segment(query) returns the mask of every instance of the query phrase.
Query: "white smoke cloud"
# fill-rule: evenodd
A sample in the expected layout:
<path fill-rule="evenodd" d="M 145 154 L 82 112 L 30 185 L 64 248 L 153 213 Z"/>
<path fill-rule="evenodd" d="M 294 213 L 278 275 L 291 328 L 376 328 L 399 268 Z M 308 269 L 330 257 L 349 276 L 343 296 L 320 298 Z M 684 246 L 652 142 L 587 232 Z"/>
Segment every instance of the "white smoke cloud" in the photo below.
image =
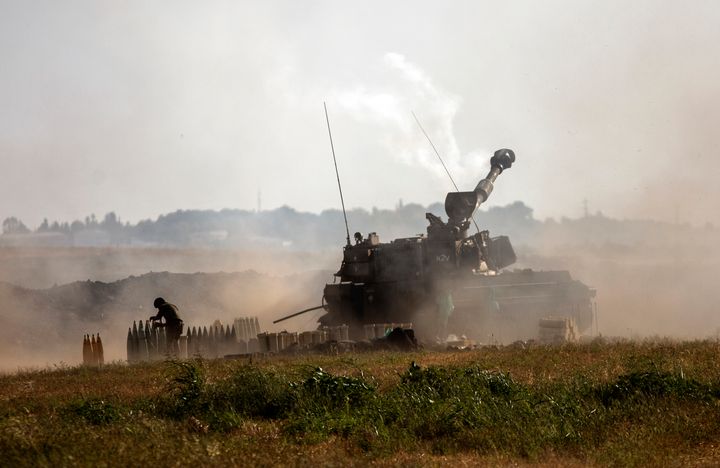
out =
<path fill-rule="evenodd" d="M 460 97 L 438 86 L 424 70 L 401 54 L 389 52 L 382 57 L 383 69 L 381 73 L 384 79 L 378 79 L 373 83 L 356 84 L 347 89 L 335 90 L 333 98 L 344 112 L 360 123 L 377 126 L 383 136 L 381 140 L 386 152 L 409 165 L 418 165 L 427 169 L 438 177 L 445 178 L 446 174 L 430 145 L 412 116 L 415 113 L 453 176 L 463 180 L 463 173 L 473 178 L 487 163 L 488 151 L 478 149 L 462 152 L 455 135 L 454 122 L 462 101 Z"/>

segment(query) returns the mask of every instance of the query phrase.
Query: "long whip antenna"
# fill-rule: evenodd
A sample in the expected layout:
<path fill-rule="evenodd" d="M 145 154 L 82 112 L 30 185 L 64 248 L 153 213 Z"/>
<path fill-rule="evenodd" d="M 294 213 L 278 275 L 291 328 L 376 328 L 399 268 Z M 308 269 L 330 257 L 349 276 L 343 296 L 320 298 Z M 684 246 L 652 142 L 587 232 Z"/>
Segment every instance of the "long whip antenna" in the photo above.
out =
<path fill-rule="evenodd" d="M 331 147 L 336 175 L 339 190 L 341 201 L 346 230 L 346 236 L 347 245 L 351 245 L 350 240 L 348 224 L 344 202 L 343 194 L 337 166 L 336 158 L 332 136 L 331 131 L 326 103 L 324 101 L 323 103 L 328 131 Z"/>
<path fill-rule="evenodd" d="M 428 141 L 435 153 L 442 166 L 450 179 L 453 185 L 456 190 L 456 192 L 460 192 L 458 187 L 451 175 L 443 160 L 435 146 L 427 133 L 420 122 L 413 110 L 411 112 L 414 118 L 420 129 Z M 478 233 L 480 232 L 479 227 L 476 222 L 473 215 L 471 215 L 471 219 Z"/>
<path fill-rule="evenodd" d="M 414 118 L 420 129 L 428 141 L 430 145 L 434 151 L 441 164 L 451 181 L 457 192 L 459 192 L 459 189 L 451 175 L 443 160 L 435 146 L 427 133 L 420 122 L 414 111 L 411 112 Z"/>

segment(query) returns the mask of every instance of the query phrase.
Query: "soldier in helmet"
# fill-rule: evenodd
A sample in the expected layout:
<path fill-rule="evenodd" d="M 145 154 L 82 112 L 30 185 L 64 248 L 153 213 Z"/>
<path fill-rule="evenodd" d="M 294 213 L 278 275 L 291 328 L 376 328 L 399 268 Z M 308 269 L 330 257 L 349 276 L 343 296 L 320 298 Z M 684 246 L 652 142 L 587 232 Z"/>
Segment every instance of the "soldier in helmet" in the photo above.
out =
<path fill-rule="evenodd" d="M 148 319 L 153 321 L 153 325 L 166 328 L 167 349 L 168 355 L 177 356 L 179 352 L 179 339 L 183 329 L 183 322 L 180 318 L 178 312 L 178 307 L 165 301 L 161 296 L 154 300 L 153 306 L 158 309 L 158 313 Z M 164 318 L 164 322 L 160 321 Z"/>

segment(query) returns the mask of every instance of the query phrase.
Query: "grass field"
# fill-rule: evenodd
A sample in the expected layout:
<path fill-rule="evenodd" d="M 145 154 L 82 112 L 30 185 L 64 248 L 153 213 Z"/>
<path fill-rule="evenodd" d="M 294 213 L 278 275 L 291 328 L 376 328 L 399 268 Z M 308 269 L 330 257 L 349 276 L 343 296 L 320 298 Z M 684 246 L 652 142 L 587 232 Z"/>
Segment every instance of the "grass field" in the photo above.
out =
<path fill-rule="evenodd" d="M 0 451 L 4 466 L 125 466 L 218 465 L 222 466 L 305 465 L 478 465 L 536 464 L 552 466 L 611 465 L 720 465 L 720 345 L 715 342 L 681 342 L 659 341 L 609 344 L 599 342 L 561 347 L 506 347 L 464 351 L 262 357 L 250 360 L 165 362 L 145 365 L 110 364 L 100 369 L 74 367 L 0 375 Z"/>

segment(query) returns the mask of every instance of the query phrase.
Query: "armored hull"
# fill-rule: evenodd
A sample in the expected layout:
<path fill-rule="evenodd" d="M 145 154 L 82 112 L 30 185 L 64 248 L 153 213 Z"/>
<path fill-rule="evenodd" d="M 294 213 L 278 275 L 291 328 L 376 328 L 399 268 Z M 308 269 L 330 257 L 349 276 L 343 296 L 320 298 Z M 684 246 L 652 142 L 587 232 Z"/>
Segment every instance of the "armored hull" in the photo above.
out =
<path fill-rule="evenodd" d="M 325 315 L 320 318 L 321 325 L 332 326 L 347 324 L 350 328 L 350 338 L 359 340 L 363 338 L 363 325 L 373 323 L 413 323 L 418 337 L 426 341 L 442 340 L 448 335 L 465 336 L 483 343 L 508 343 L 518 340 L 537 339 L 539 321 L 543 317 L 566 317 L 574 319 L 579 332 L 585 333 L 592 327 L 594 290 L 581 282 L 573 279 L 569 271 L 537 271 L 526 269 L 499 272 L 495 274 L 451 274 L 439 278 L 425 271 L 422 255 L 416 255 L 415 269 L 408 270 L 406 262 L 391 262 L 396 269 L 410 274 L 399 275 L 397 270 L 382 281 L 375 280 L 373 274 L 364 281 L 343 281 L 326 285 L 324 291 Z M 452 309 L 444 320 L 442 301 L 448 301 Z M 390 243 L 377 245 L 375 252 L 382 249 Z M 365 268 L 371 269 L 375 266 L 370 260 Z"/>
<path fill-rule="evenodd" d="M 568 271 L 549 271 L 513 270 L 495 275 L 461 282 L 453 291 L 455 309 L 448 329 L 456 334 L 467 334 L 473 338 L 486 343 L 508 343 L 518 340 L 538 339 L 538 321 L 545 317 L 565 317 L 573 319 L 580 333 L 588 332 L 593 322 L 593 301 L 595 291 L 579 281 L 573 279 Z"/>

